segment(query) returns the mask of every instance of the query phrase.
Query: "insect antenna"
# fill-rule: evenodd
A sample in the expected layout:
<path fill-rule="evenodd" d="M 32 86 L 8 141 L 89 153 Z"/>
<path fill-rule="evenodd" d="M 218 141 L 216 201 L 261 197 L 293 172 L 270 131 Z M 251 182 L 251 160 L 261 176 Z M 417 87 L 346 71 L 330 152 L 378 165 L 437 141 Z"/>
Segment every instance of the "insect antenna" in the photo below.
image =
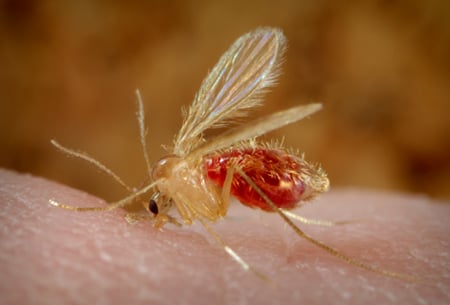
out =
<path fill-rule="evenodd" d="M 315 245 L 321 248 L 334 256 L 350 264 L 360 268 L 387 276 L 397 278 L 408 281 L 415 281 L 415 278 L 411 276 L 385 270 L 366 264 L 349 257 L 335 249 L 317 240 L 303 232 L 299 227 L 295 225 L 286 213 L 281 209 L 276 206 L 268 197 L 242 170 L 238 167 L 234 167 L 235 171 L 244 178 L 244 179 L 273 210 L 274 212 L 278 213 L 283 220 L 291 227 L 298 236 L 305 239 Z"/>
<path fill-rule="evenodd" d="M 157 184 L 160 180 L 155 181 L 137 191 L 133 188 L 129 186 L 115 173 L 104 164 L 90 156 L 86 153 L 74 150 L 66 147 L 57 142 L 56 140 L 52 139 L 51 144 L 55 146 L 60 151 L 70 156 L 81 159 L 93 165 L 107 175 L 111 177 L 127 191 L 131 194 L 123 199 L 103 207 L 80 207 L 64 204 L 51 199 L 48 201 L 52 205 L 61 208 L 74 211 L 90 211 L 94 212 L 109 211 L 122 207 L 132 203 L 132 200 L 147 192 Z M 139 125 L 141 147 L 143 151 L 144 157 L 147 167 L 147 172 L 148 178 L 150 178 L 151 170 L 151 166 L 147 152 L 146 137 L 147 131 L 145 127 L 145 119 L 143 101 L 139 90 L 136 90 L 137 101 L 138 105 L 137 117 Z"/>
<path fill-rule="evenodd" d="M 126 206 L 132 202 L 132 200 L 147 192 L 155 186 L 160 181 L 156 180 L 141 189 L 118 201 L 111 203 L 106 206 L 102 207 L 81 207 L 73 206 L 61 203 L 56 201 L 52 199 L 49 199 L 49 203 L 54 206 L 65 209 L 69 210 L 82 212 L 89 211 L 94 212 L 109 211 Z"/>
<path fill-rule="evenodd" d="M 145 161 L 147 168 L 148 175 L 150 178 L 151 172 L 151 165 L 148 153 L 147 148 L 146 136 L 148 131 L 146 127 L 145 126 L 145 119 L 143 102 L 141 94 L 138 88 L 135 93 L 136 93 L 137 98 L 138 108 L 137 116 L 139 125 L 140 137 L 141 148 L 142 148 Z"/>
<path fill-rule="evenodd" d="M 65 147 L 56 141 L 53 138 L 50 142 L 60 151 L 70 156 L 81 159 L 95 166 L 101 171 L 112 178 L 126 190 L 129 192 L 133 192 L 133 189 L 126 184 L 121 178 L 110 169 L 99 161 L 90 156 L 86 153 L 78 151 Z"/>

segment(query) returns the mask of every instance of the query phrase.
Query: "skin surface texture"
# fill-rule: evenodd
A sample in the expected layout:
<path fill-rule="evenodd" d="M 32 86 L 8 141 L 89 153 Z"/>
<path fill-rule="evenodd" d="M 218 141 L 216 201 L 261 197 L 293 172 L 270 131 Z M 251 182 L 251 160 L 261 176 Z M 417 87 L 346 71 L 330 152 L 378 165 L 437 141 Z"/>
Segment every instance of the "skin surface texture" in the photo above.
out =
<path fill-rule="evenodd" d="M 264 304 L 450 304 L 450 205 L 435 202 L 423 196 L 372 192 L 350 189 L 332 191 L 296 210 L 297 214 L 314 219 L 335 220 L 355 220 L 354 223 L 332 227 L 299 224 L 300 228 L 317 239 L 360 261 L 391 271 L 416 276 L 416 282 L 408 282 L 372 273 L 348 264 L 295 235 L 275 214 L 260 212 L 233 202 L 227 217 L 212 226 L 229 245 L 256 269 L 271 279 L 269 283 L 244 270 L 221 249 L 202 227 L 196 225 L 180 228 L 169 225 L 158 231 L 148 221 L 130 225 L 124 219 L 124 210 L 100 213 L 76 213 L 50 206 L 47 199 L 53 199 L 69 204 L 82 206 L 105 205 L 104 201 L 88 194 L 44 179 L 5 170 L 0 170 L 0 290 L 0 304 Z"/>

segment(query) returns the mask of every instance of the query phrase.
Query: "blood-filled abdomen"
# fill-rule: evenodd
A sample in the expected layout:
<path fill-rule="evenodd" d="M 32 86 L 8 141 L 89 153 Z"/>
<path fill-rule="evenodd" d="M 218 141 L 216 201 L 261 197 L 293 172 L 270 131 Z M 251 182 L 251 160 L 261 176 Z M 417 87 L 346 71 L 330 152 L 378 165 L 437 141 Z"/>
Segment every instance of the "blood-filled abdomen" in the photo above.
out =
<path fill-rule="evenodd" d="M 307 195 L 309 186 L 305 184 L 305 166 L 310 166 L 300 157 L 278 149 L 260 148 L 254 148 L 236 149 L 238 148 L 221 153 L 205 156 L 204 163 L 207 177 L 215 184 L 223 187 L 228 171 L 232 167 L 239 167 L 272 202 L 279 208 L 290 209 L 294 208 Z M 232 181 L 230 193 L 234 196 L 242 203 L 253 208 L 259 208 L 268 211 L 273 211 L 273 209 L 241 175 L 235 171 Z"/>

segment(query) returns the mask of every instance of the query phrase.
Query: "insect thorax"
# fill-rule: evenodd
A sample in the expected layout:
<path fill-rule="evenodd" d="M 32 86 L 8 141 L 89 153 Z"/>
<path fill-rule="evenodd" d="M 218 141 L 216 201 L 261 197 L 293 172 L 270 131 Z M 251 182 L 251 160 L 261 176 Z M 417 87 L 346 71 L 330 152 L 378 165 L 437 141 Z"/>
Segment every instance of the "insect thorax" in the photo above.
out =
<path fill-rule="evenodd" d="M 154 181 L 158 181 L 156 186 L 163 196 L 172 200 L 178 211 L 181 218 L 185 224 L 189 225 L 197 218 L 206 219 L 210 221 L 214 221 L 224 216 L 227 211 L 227 203 L 224 203 L 220 195 L 219 189 L 209 181 L 205 179 L 203 168 L 194 162 L 175 156 L 168 156 L 157 162 L 153 169 L 152 174 Z"/>

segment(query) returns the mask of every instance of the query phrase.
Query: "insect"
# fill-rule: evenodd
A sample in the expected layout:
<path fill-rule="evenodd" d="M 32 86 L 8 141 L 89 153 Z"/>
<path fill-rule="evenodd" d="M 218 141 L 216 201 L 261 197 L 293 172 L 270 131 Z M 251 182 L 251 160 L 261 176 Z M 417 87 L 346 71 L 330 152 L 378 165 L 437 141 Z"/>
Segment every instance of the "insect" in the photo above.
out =
<path fill-rule="evenodd" d="M 327 224 L 304 219 L 289 211 L 302 203 L 329 189 L 329 180 L 321 166 L 309 164 L 302 155 L 293 153 L 278 144 L 263 143 L 257 140 L 258 136 L 304 118 L 322 109 L 320 104 L 303 105 L 284 110 L 228 130 L 208 142 L 203 135 L 206 129 L 223 127 L 246 116 L 249 110 L 261 104 L 263 94 L 275 84 L 286 47 L 286 38 L 280 29 L 263 27 L 243 35 L 235 41 L 204 80 L 192 104 L 183 114 L 184 121 L 180 130 L 175 137 L 171 153 L 151 166 L 147 152 L 145 138 L 146 132 L 142 99 L 138 90 L 138 118 L 141 142 L 151 183 L 136 191 L 126 185 L 115 173 L 98 161 L 85 154 L 67 148 L 52 140 L 53 144 L 63 152 L 90 162 L 111 176 L 132 193 L 128 197 L 104 207 L 76 207 L 50 200 L 51 205 L 75 211 L 107 211 L 122 207 L 152 190 L 153 194 L 146 206 L 149 215 L 144 216 L 128 215 L 128 221 L 150 219 L 158 229 L 168 223 L 189 225 L 196 221 L 200 222 L 229 255 L 244 268 L 263 276 L 226 244 L 210 225 L 227 214 L 231 194 L 246 206 L 278 214 L 298 235 L 346 262 L 364 269 L 392 276 L 401 277 L 401 275 L 363 264 L 312 238 L 295 225 L 292 219 L 310 223 Z"/>

